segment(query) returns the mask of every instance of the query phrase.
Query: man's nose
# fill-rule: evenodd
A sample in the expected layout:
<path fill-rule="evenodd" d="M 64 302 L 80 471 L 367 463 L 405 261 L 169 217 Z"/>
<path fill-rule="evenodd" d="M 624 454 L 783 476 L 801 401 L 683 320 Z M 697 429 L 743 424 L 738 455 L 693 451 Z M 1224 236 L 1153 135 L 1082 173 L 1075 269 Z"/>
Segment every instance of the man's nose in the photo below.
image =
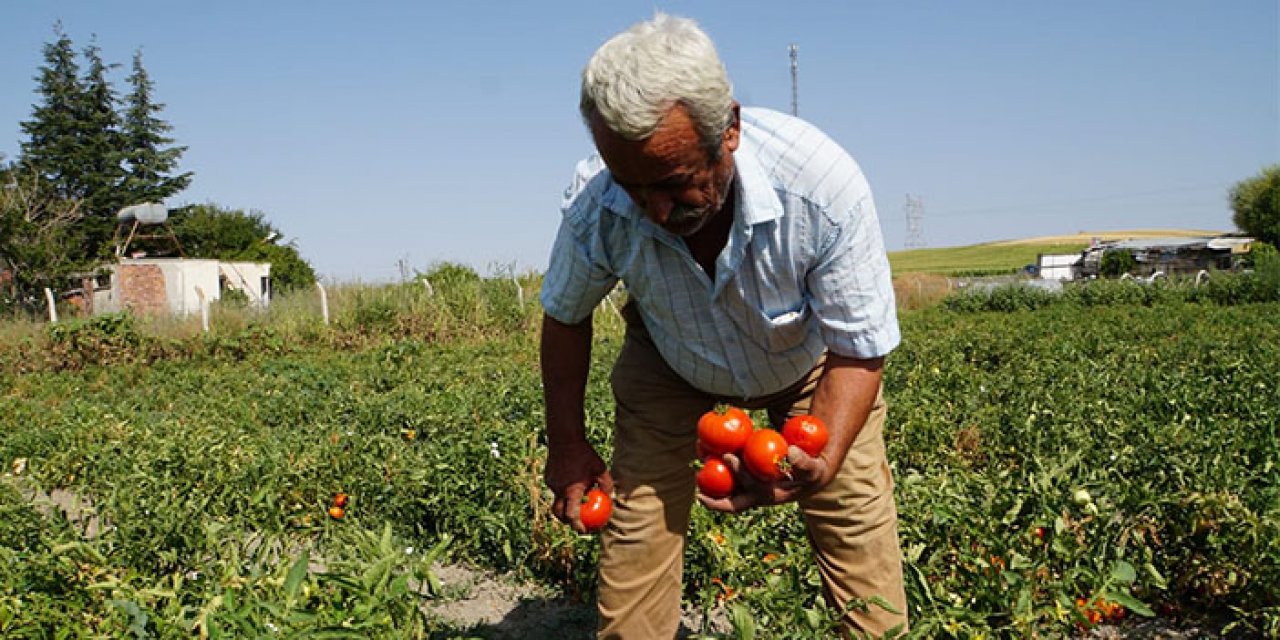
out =
<path fill-rule="evenodd" d="M 655 223 L 660 225 L 666 222 L 673 208 L 674 204 L 673 200 L 668 196 L 655 192 L 650 191 L 642 196 L 644 201 L 641 205 L 650 219 Z"/>

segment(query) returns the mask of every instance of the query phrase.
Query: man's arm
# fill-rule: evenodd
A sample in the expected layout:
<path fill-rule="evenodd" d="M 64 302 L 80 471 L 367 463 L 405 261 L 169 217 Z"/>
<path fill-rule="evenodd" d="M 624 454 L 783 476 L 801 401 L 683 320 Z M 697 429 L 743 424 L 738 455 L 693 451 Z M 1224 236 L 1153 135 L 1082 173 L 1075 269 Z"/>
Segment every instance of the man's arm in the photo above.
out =
<path fill-rule="evenodd" d="M 584 400 L 589 371 L 592 339 L 592 315 L 577 324 L 564 324 L 544 313 L 541 337 L 541 368 L 547 427 L 548 457 L 543 479 L 556 496 L 552 508 L 554 516 L 580 533 L 586 532 L 579 518 L 580 504 L 585 491 L 597 482 L 606 493 L 612 493 L 613 482 L 604 462 L 586 439 Z"/>
<path fill-rule="evenodd" d="M 830 354 L 811 403 L 810 413 L 823 421 L 828 427 L 829 441 L 818 457 L 811 457 L 793 445 L 789 449 L 787 458 L 791 465 L 791 479 L 765 484 L 750 477 L 736 456 L 728 455 L 725 459 L 743 485 L 742 490 L 727 498 L 713 499 L 700 495 L 700 500 L 710 509 L 729 512 L 739 512 L 755 506 L 784 503 L 811 495 L 827 485 L 837 474 L 851 445 L 856 439 L 870 414 L 880 387 L 884 358 L 858 359 Z"/>

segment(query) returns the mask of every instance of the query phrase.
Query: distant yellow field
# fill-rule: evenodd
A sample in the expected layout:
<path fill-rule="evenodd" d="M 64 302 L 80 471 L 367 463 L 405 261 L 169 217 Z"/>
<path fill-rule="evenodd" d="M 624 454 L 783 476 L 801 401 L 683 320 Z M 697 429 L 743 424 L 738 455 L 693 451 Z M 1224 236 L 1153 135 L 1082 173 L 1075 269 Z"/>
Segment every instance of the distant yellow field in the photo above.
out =
<path fill-rule="evenodd" d="M 889 258 L 893 274 L 923 273 L 947 276 L 1012 273 L 1029 264 L 1035 264 L 1040 253 L 1077 253 L 1088 247 L 1092 239 L 1117 240 L 1133 238 L 1218 236 L 1224 233 L 1219 231 L 1179 229 L 1137 229 L 1121 231 L 1089 232 L 1085 231 L 1074 234 L 1007 240 L 957 247 L 931 248 L 889 252 Z"/>
<path fill-rule="evenodd" d="M 1065 235 L 1044 236 L 1020 239 L 991 242 L 980 246 L 1000 246 L 1033 244 L 1037 245 L 1052 244 L 1074 244 L 1082 241 L 1086 246 L 1094 237 L 1103 240 L 1121 240 L 1135 238 L 1170 237 L 1213 237 L 1223 235 L 1229 232 L 1208 230 L 1174 229 L 1136 229 L 1121 231 L 1100 231 L 1094 232 L 1082 231 L 1075 234 Z"/>

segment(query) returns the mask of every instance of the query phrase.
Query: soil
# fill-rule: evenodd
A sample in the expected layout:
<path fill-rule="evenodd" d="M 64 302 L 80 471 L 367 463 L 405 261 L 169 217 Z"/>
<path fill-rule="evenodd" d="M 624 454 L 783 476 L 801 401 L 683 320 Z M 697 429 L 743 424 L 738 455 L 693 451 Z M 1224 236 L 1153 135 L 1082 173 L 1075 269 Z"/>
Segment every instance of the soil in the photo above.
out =
<path fill-rule="evenodd" d="M 597 619 L 594 603 L 573 600 L 548 587 L 520 582 L 508 577 L 459 565 L 438 565 L 433 569 L 441 584 L 442 596 L 426 605 L 428 614 L 445 622 L 467 638 L 549 640 L 572 640 L 594 638 Z M 686 637 L 703 627 L 703 615 L 696 611 L 686 611 L 682 616 L 679 637 Z M 725 634 L 730 630 L 725 611 L 715 611 L 708 625 L 709 630 Z"/>
<path fill-rule="evenodd" d="M 439 565 L 434 569 L 443 589 L 442 597 L 426 605 L 427 612 L 457 630 L 464 638 L 550 640 L 572 640 L 594 638 L 596 618 L 594 606 L 591 602 L 575 602 L 546 587 L 520 583 L 507 577 L 458 565 Z M 1199 625 L 1160 619 L 1139 619 L 1129 619 L 1118 625 L 1101 625 L 1075 637 L 1082 640 L 1196 640 L 1223 637 L 1219 630 L 1222 625 Z M 683 613 L 679 637 L 687 637 L 703 626 L 700 612 L 687 611 Z M 724 611 L 716 611 L 709 626 L 713 632 L 728 634 L 731 630 Z"/>

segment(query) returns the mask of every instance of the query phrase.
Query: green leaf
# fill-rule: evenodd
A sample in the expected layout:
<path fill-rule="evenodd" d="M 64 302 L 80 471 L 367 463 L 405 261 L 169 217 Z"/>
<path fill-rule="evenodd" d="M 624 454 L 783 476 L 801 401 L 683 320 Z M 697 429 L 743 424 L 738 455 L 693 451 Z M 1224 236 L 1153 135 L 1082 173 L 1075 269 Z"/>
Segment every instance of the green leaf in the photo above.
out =
<path fill-rule="evenodd" d="M 1136 580 L 1137 574 L 1133 565 L 1126 561 L 1120 560 L 1114 564 L 1111 574 L 1111 579 L 1122 584 L 1131 584 Z"/>
<path fill-rule="evenodd" d="M 1143 568 L 1151 577 L 1156 586 L 1160 589 L 1167 589 L 1167 580 L 1156 568 L 1152 563 L 1148 562 L 1143 565 Z"/>
<path fill-rule="evenodd" d="M 303 581 L 306 577 L 308 573 L 309 561 L 309 550 L 305 549 L 289 570 L 284 585 L 284 589 L 290 601 L 294 600 Z"/>
<path fill-rule="evenodd" d="M 1021 511 L 1024 504 L 1024 498 L 1019 497 L 1003 516 L 1002 520 L 1002 524 L 1008 525 L 1013 523 L 1017 518 Z"/>
<path fill-rule="evenodd" d="M 730 610 L 729 615 L 736 637 L 746 640 L 753 640 L 755 637 L 755 623 L 754 618 L 750 610 L 746 607 L 740 604 L 736 604 Z"/>
<path fill-rule="evenodd" d="M 823 617 L 820 612 L 812 608 L 806 608 L 804 612 L 807 624 L 809 629 L 819 629 L 823 627 Z"/>
<path fill-rule="evenodd" d="M 1144 603 L 1135 597 L 1128 593 L 1123 591 L 1109 591 L 1103 596 L 1107 599 L 1115 602 L 1123 606 L 1137 614 L 1146 617 L 1154 617 L 1154 612 Z"/>

